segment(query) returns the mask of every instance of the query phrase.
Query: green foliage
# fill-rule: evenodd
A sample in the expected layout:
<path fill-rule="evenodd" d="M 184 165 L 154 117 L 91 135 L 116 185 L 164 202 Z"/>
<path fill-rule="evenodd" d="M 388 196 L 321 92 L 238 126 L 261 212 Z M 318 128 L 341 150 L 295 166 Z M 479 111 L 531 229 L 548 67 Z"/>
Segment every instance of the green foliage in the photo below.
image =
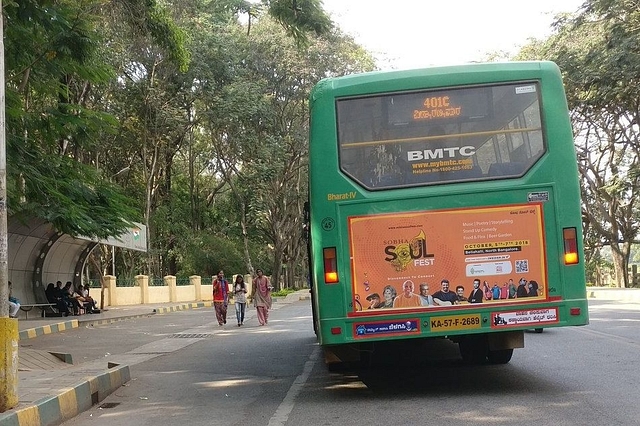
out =
<path fill-rule="evenodd" d="M 114 123 L 112 117 L 84 106 L 82 92 L 90 84 L 103 82 L 113 75 L 105 65 L 94 61 L 98 37 L 94 30 L 95 16 L 75 2 L 65 1 L 55 4 L 27 0 L 6 5 L 5 11 L 8 24 L 6 33 L 7 105 L 7 187 L 8 211 L 11 216 L 28 218 L 35 217 L 50 221 L 59 231 L 71 234 L 105 238 L 122 232 L 132 220 L 139 219 L 133 201 L 124 195 L 115 185 L 103 179 L 93 166 L 81 163 L 82 151 L 94 145 L 98 134 L 110 130 Z"/>
<path fill-rule="evenodd" d="M 318 35 L 323 35 L 328 34 L 332 27 L 332 22 L 326 13 L 322 8 L 321 1 L 317 0 L 264 0 L 269 6 L 269 13 L 275 20 L 281 24 L 288 34 L 294 38 L 299 46 L 307 46 L 309 41 L 307 37 L 307 33 L 312 32 Z"/>
<path fill-rule="evenodd" d="M 242 273 L 246 272 L 246 267 L 244 263 L 244 256 L 237 248 L 242 246 L 235 240 L 223 235 L 197 234 L 185 234 L 180 240 L 176 247 L 174 254 L 180 267 L 181 275 L 190 275 L 194 274 L 206 277 L 216 275 L 219 270 L 223 270 L 235 273 Z"/>
<path fill-rule="evenodd" d="M 272 291 L 271 295 L 274 297 L 285 297 L 289 294 L 290 294 L 294 293 L 300 289 L 297 288 L 284 288 L 276 291 Z"/>
<path fill-rule="evenodd" d="M 181 27 L 179 27 L 170 16 L 167 9 L 163 7 L 155 0 L 120 0 L 124 9 L 123 17 L 128 20 L 133 34 L 140 36 L 144 36 L 148 35 L 157 45 L 165 50 L 170 58 L 181 72 L 185 72 L 188 68 L 190 59 L 190 53 L 186 47 L 186 35 Z"/>
<path fill-rule="evenodd" d="M 520 54 L 522 58 L 541 57 L 555 61 L 562 70 L 574 127 L 579 168 L 581 173 L 585 244 L 587 261 L 597 265 L 598 250 L 605 245 L 611 246 L 617 282 L 624 286 L 627 281 L 626 273 L 631 244 L 636 241 L 640 227 L 637 201 L 640 190 L 640 182 L 637 171 L 640 167 L 640 148 L 637 143 L 640 133 L 637 126 L 640 90 L 636 80 L 640 70 L 640 15 L 636 1 L 589 0 L 585 3 L 581 12 L 575 16 L 561 16 L 556 26 L 557 32 L 547 40 L 530 46 Z"/>
<path fill-rule="evenodd" d="M 133 219 L 148 224 L 150 254 L 115 251 L 117 274 L 123 278 L 142 273 L 153 275 L 212 275 L 220 269 L 250 272 L 258 266 L 276 277 L 284 264 L 290 272 L 304 264 L 305 248 L 301 235 L 302 204 L 306 197 L 306 154 L 309 91 L 323 77 L 374 69 L 370 54 L 333 28 L 319 0 L 273 0 L 258 4 L 243 0 L 190 1 L 134 0 L 38 1 L 5 1 L 6 33 L 8 148 L 8 204 L 11 217 L 38 217 L 52 222 L 58 230 L 75 235 L 105 237 L 115 235 Z M 109 269 L 111 251 L 97 249 L 92 274 L 98 275 Z M 246 24 L 236 18 L 251 16 Z"/>

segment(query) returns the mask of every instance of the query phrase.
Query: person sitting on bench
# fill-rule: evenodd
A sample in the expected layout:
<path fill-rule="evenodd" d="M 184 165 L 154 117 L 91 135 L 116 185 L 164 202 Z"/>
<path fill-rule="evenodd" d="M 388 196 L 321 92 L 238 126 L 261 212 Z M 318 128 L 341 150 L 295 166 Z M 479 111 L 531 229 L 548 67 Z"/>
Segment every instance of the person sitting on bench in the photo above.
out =
<path fill-rule="evenodd" d="M 90 298 L 87 294 L 86 298 L 83 294 L 83 286 L 79 284 L 79 288 L 72 293 L 72 298 L 76 300 L 81 308 L 83 308 L 87 313 L 91 314 L 96 309 L 95 304 L 92 298 Z"/>
<path fill-rule="evenodd" d="M 74 291 L 73 290 L 71 281 L 68 281 L 62 289 L 62 298 L 73 310 L 74 315 L 80 315 L 80 310 L 82 306 L 81 302 L 76 299 L 73 295 Z"/>
<path fill-rule="evenodd" d="M 20 308 L 20 303 L 18 299 L 12 296 L 12 285 L 11 281 L 8 281 L 9 295 L 8 299 L 9 307 L 9 314 L 10 318 L 16 318 L 19 310 Z"/>
<path fill-rule="evenodd" d="M 84 285 L 83 287 L 82 283 L 79 287 L 80 292 L 86 301 L 86 303 L 89 303 L 91 307 L 91 313 L 100 313 L 100 311 L 95 301 L 89 294 L 89 285 Z"/>
<path fill-rule="evenodd" d="M 71 314 L 68 306 L 61 296 L 53 283 L 49 283 L 46 288 L 45 292 L 48 302 L 54 304 L 59 312 L 65 316 L 67 316 Z"/>

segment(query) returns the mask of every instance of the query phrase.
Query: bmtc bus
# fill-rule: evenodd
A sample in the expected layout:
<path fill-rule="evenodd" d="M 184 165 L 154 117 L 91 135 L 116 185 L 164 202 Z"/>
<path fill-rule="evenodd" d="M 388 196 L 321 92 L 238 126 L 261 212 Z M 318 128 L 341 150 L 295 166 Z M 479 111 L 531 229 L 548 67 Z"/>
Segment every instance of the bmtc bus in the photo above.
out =
<path fill-rule="evenodd" d="M 462 359 L 470 363 L 509 363 L 514 349 L 524 347 L 524 332 L 528 330 L 588 324 L 588 315 L 582 247 L 579 177 L 568 110 L 560 72 L 552 61 L 473 64 L 403 71 L 375 72 L 321 80 L 310 94 L 309 198 L 307 217 L 314 328 L 328 363 L 363 361 L 385 343 L 415 339 L 447 338 L 458 344 Z"/>

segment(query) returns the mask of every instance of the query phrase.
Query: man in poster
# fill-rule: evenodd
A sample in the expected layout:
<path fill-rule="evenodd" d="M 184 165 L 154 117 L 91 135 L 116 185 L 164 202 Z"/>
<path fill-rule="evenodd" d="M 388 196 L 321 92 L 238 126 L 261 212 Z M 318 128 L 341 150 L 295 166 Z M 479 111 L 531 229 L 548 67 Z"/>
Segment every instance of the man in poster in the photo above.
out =
<path fill-rule="evenodd" d="M 457 294 L 449 290 L 450 282 L 446 279 L 441 280 L 441 289 L 433 294 L 434 303 L 437 305 L 442 306 L 457 304 L 458 300 Z"/>
<path fill-rule="evenodd" d="M 473 289 L 470 294 L 468 298 L 469 302 L 472 303 L 482 303 L 483 301 L 483 292 L 480 288 L 480 280 L 476 278 L 473 282 Z"/>
<path fill-rule="evenodd" d="M 400 308 L 417 307 L 422 306 L 421 300 L 419 296 L 413 292 L 414 290 L 414 283 L 410 280 L 406 280 L 403 284 L 403 293 L 394 299 L 393 306 L 395 308 Z"/>

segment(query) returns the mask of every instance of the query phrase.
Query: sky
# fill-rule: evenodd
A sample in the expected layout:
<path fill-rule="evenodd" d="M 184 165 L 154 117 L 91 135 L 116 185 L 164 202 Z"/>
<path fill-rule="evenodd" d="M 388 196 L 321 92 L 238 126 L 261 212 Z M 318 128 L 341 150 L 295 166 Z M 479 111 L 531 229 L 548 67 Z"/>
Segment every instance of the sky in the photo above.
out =
<path fill-rule="evenodd" d="M 450 0 L 323 0 L 323 7 L 344 32 L 353 36 L 358 43 L 374 54 L 381 69 L 400 69 L 417 68 L 434 65 L 448 65 L 484 60 L 490 52 L 504 51 L 514 54 L 532 38 L 543 39 L 552 33 L 551 24 L 558 13 L 575 12 L 585 0 Z"/>

